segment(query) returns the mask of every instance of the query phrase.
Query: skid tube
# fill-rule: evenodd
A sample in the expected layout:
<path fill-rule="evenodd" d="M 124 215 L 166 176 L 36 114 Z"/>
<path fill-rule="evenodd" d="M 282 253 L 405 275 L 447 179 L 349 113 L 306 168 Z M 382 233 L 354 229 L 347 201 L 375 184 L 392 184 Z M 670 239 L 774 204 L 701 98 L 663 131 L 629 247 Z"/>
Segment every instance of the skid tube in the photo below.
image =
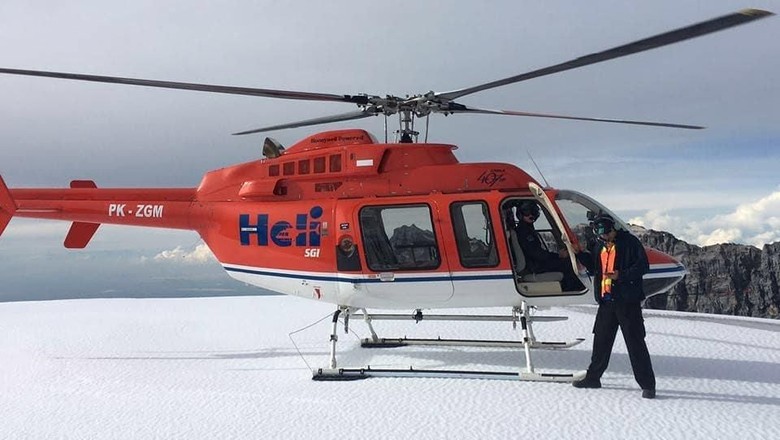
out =
<path fill-rule="evenodd" d="M 472 379 L 530 381 L 542 382 L 563 382 L 567 383 L 585 378 L 586 370 L 570 373 L 545 373 L 521 371 L 488 371 L 466 370 L 420 369 L 409 368 L 405 369 L 373 368 L 369 366 L 364 368 L 314 369 L 312 380 L 318 381 L 346 381 L 366 379 L 372 377 L 410 377 L 433 378 L 449 378 Z"/>
<path fill-rule="evenodd" d="M 431 377 L 560 382 L 570 382 L 584 378 L 585 371 L 570 373 L 548 373 L 536 372 L 531 360 L 531 349 L 540 348 L 568 348 L 580 343 L 585 339 L 579 338 L 569 342 L 550 342 L 536 341 L 530 324 L 534 321 L 544 321 L 548 322 L 566 320 L 568 317 L 538 316 L 532 317 L 528 315 L 528 306 L 523 302 L 522 307 L 514 308 L 511 316 L 499 315 L 425 315 L 418 309 L 413 315 L 393 314 L 369 314 L 363 308 L 362 313 L 354 313 L 355 309 L 341 307 L 333 314 L 329 366 L 313 370 L 312 380 L 323 381 L 346 381 L 357 380 L 373 377 Z M 397 369 L 391 368 L 338 368 L 336 360 L 337 323 L 340 313 L 344 313 L 344 325 L 347 332 L 350 316 L 362 318 L 370 330 L 371 337 L 361 340 L 361 346 L 368 348 L 386 348 L 412 345 L 433 346 L 466 346 L 524 348 L 527 367 L 522 371 L 488 371 L 466 370 L 417 369 L 413 367 Z M 523 335 L 522 341 L 470 340 L 466 339 L 440 339 L 379 338 L 371 324 L 372 320 L 420 320 L 473 321 L 512 321 L 514 328 L 520 322 Z"/>

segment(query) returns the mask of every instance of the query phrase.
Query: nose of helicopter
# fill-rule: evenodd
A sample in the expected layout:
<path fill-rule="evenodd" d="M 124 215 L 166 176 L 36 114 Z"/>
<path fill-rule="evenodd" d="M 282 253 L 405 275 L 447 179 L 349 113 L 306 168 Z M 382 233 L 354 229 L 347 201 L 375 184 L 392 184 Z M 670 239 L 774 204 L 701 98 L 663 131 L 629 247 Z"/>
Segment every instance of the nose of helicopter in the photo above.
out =
<path fill-rule="evenodd" d="M 681 281 L 688 272 L 684 265 L 670 255 L 654 249 L 645 248 L 650 268 L 649 272 L 643 277 L 643 286 L 647 297 L 657 294 L 665 292 L 673 288 L 677 283 Z"/>

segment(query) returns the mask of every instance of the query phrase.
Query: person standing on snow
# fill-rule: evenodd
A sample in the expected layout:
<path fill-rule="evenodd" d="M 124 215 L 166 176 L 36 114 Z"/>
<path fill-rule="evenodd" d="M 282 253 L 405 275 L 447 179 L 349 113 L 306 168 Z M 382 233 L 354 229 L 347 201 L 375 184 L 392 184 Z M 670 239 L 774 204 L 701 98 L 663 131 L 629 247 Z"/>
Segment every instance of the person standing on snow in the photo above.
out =
<path fill-rule="evenodd" d="M 577 254 L 578 261 L 585 266 L 594 277 L 594 296 L 599 305 L 593 330 L 594 337 L 591 361 L 584 379 L 572 383 L 575 388 L 601 388 L 600 378 L 607 368 L 618 328 L 620 328 L 626 345 L 635 379 L 643 391 L 642 398 L 655 398 L 656 381 L 645 339 L 646 334 L 642 312 L 641 303 L 645 296 L 642 277 L 649 271 L 649 265 L 644 248 L 639 240 L 627 231 L 615 229 L 615 221 L 611 216 L 601 214 L 593 222 L 594 233 L 601 239 L 590 252 L 581 252 Z"/>

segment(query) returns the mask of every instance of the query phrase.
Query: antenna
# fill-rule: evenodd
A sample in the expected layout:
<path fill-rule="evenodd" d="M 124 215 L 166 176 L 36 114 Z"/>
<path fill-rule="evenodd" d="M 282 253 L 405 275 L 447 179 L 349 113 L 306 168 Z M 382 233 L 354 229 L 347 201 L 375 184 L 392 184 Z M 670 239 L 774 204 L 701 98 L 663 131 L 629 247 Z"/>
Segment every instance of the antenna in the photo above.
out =
<path fill-rule="evenodd" d="M 387 143 L 388 143 L 388 119 L 387 121 L 388 115 L 386 114 L 384 114 L 384 142 Z"/>
<path fill-rule="evenodd" d="M 527 153 L 529 158 L 530 159 L 537 170 L 541 177 L 544 182 L 545 186 L 549 188 L 550 186 L 542 172 L 530 153 L 527 149 Z"/>

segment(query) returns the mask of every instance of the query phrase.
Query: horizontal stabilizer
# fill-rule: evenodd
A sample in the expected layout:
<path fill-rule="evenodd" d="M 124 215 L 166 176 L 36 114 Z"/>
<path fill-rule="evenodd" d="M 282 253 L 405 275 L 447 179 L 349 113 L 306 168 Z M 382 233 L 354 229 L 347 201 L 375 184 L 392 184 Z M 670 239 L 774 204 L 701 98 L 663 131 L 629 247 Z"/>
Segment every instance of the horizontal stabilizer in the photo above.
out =
<path fill-rule="evenodd" d="M 100 224 L 98 223 L 77 222 L 73 222 L 64 242 L 64 246 L 69 249 L 81 249 L 85 248 L 96 232 Z"/>
<path fill-rule="evenodd" d="M 3 232 L 12 218 L 12 216 L 4 211 L 0 210 L 0 234 L 1 236 Z"/>
<path fill-rule="evenodd" d="M 10 221 L 17 208 L 8 188 L 0 175 L 0 235 L 1 235 Z"/>

